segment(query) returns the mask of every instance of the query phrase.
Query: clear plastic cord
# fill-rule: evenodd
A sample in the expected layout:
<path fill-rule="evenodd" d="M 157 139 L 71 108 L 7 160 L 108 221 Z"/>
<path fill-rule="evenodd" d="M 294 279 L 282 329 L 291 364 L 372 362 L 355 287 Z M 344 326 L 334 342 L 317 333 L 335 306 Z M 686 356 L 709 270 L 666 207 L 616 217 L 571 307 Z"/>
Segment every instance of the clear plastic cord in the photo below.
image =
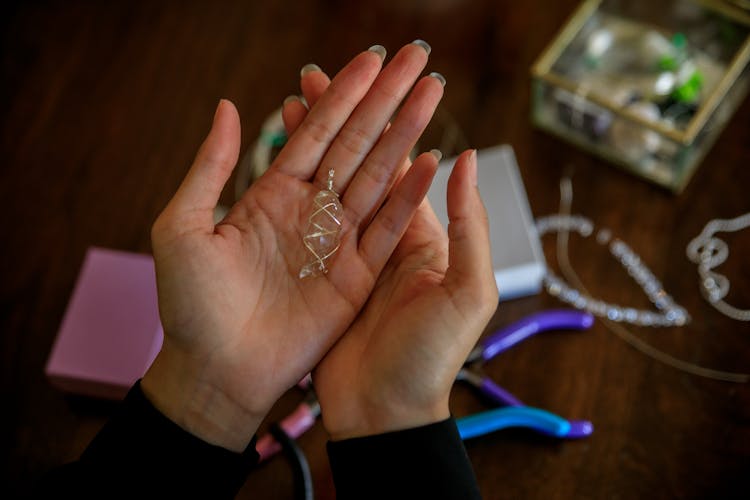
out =
<path fill-rule="evenodd" d="M 620 324 L 605 318 L 600 318 L 605 326 L 618 337 L 642 353 L 658 361 L 681 371 L 702 377 L 717 380 L 738 383 L 747 383 L 750 379 L 750 374 L 723 371 L 708 368 L 685 361 L 657 349 L 644 341 Z M 569 261 L 568 248 L 569 232 L 563 227 L 557 234 L 557 242 L 556 252 L 558 265 L 562 274 L 569 283 L 585 294 L 591 295 L 581 281 Z M 570 177 L 563 177 L 560 182 L 560 190 L 561 194 L 559 212 L 560 216 L 570 216 L 573 197 L 572 181 Z"/>

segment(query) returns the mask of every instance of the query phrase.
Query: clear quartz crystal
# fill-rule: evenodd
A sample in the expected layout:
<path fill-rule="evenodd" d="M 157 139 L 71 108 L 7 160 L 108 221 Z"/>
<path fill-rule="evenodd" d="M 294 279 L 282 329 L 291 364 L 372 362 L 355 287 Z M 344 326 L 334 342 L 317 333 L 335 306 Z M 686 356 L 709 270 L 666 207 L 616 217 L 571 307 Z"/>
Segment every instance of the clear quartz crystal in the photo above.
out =
<path fill-rule="evenodd" d="M 310 257 L 300 271 L 299 278 L 304 278 L 308 276 L 317 276 L 327 272 L 326 260 L 338 250 L 340 242 L 341 223 L 343 214 L 343 208 L 335 192 L 330 189 L 330 182 L 329 189 L 319 191 L 314 199 L 312 212 L 308 220 L 308 226 L 303 241 Z"/>

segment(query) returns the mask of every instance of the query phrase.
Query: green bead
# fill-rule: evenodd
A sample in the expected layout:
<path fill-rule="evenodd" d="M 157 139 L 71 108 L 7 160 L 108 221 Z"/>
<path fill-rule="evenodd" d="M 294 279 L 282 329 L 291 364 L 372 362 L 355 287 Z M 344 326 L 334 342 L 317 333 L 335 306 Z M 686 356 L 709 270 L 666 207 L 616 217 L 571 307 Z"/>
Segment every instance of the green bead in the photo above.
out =
<path fill-rule="evenodd" d="M 672 71 L 676 70 L 678 65 L 677 59 L 674 55 L 668 54 L 670 55 L 665 55 L 660 58 L 658 64 L 660 69 L 666 71 Z"/>
<path fill-rule="evenodd" d="M 673 35 L 672 40 L 672 44 L 675 48 L 680 49 L 685 49 L 687 45 L 687 38 L 682 32 L 678 32 Z"/>
<path fill-rule="evenodd" d="M 696 71 L 682 84 L 675 89 L 673 96 L 677 101 L 691 103 L 697 101 L 703 84 L 703 78 L 700 72 Z"/>
<path fill-rule="evenodd" d="M 284 145 L 287 141 L 287 137 L 285 132 L 275 132 L 273 133 L 263 133 L 261 136 L 261 141 L 266 144 L 272 147 L 280 147 Z"/>

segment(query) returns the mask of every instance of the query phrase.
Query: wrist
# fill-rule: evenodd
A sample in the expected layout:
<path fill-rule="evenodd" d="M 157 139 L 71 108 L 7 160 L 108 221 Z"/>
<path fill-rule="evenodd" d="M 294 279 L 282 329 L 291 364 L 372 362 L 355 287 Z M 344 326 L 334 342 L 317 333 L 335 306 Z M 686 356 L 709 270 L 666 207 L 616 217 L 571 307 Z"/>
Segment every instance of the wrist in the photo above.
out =
<path fill-rule="evenodd" d="M 324 426 L 333 442 L 348 439 L 382 434 L 420 427 L 446 420 L 451 416 L 447 398 L 435 404 L 417 407 L 411 405 L 367 406 L 358 411 L 352 410 L 337 413 L 347 415 L 346 419 L 334 418 L 326 418 L 325 407 L 322 413 Z M 356 415 L 359 417 L 349 418 Z"/>
<path fill-rule="evenodd" d="M 141 386 L 145 396 L 155 408 L 183 429 L 206 442 L 239 453 L 246 449 L 262 421 L 264 416 L 249 411 L 229 396 L 221 387 L 207 376 L 204 363 L 166 347 L 166 338 L 164 346 L 141 381 Z"/>

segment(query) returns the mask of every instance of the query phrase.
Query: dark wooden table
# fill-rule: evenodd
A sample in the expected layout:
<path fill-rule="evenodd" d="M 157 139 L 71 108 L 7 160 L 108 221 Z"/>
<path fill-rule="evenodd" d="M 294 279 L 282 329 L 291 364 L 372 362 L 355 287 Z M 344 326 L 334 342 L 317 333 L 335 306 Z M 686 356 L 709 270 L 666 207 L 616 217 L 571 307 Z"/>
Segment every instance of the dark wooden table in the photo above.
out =
<path fill-rule="evenodd" d="M 243 148 L 250 147 L 267 115 L 297 89 L 299 68 L 312 61 L 332 73 L 357 52 L 379 42 L 392 51 L 418 37 L 433 46 L 429 70 L 441 71 L 448 81 L 444 103 L 474 148 L 509 143 L 515 148 L 534 215 L 557 211 L 559 177 L 573 170 L 574 211 L 588 216 L 630 244 L 694 319 L 687 328 L 633 329 L 634 335 L 675 357 L 706 366 L 739 372 L 750 371 L 750 326 L 716 313 L 699 295 L 696 268 L 685 258 L 685 246 L 712 217 L 733 217 L 750 210 L 750 100 L 743 103 L 685 191 L 675 196 L 531 127 L 529 68 L 575 7 L 577 0 L 374 2 L 367 8 L 358 2 L 316 0 L 309 2 L 113 2 L 57 1 L 13 2 L 2 7 L 0 192 L 3 237 L 0 247 L 0 368 L 2 375 L 2 491 L 17 493 L 44 470 L 76 457 L 112 411 L 112 404 L 65 396 L 47 383 L 42 371 L 87 248 L 92 245 L 148 253 L 150 225 L 176 188 L 208 128 L 219 97 L 235 101 L 243 121 Z M 748 385 L 710 380 L 685 373 L 654 360 L 621 341 L 599 321 L 587 334 L 552 334 L 525 342 L 492 361 L 486 372 L 526 402 L 574 418 L 593 420 L 595 435 L 579 442 L 562 442 L 522 431 L 503 431 L 466 443 L 485 498 L 724 498 L 746 494 L 750 485 L 750 389 Z M 637 308 L 649 307 L 647 298 L 603 247 L 572 238 L 571 262 L 594 295 Z M 726 236 L 732 253 L 722 269 L 731 279 L 730 303 L 750 308 L 750 230 Z M 240 496 L 244 498 L 292 498 L 289 464 L 279 457 L 251 474 Z M 318 499 L 334 497 L 325 448 L 326 435 L 319 423 L 299 441 L 310 459 Z M 560 303 L 546 293 L 501 304 L 490 326 L 498 326 Z M 456 387 L 451 403 L 459 417 L 486 408 L 468 388 Z M 288 394 L 271 416 L 280 416 L 296 404 L 298 395 Z M 548 261 L 554 266 L 554 240 L 544 238 Z"/>

